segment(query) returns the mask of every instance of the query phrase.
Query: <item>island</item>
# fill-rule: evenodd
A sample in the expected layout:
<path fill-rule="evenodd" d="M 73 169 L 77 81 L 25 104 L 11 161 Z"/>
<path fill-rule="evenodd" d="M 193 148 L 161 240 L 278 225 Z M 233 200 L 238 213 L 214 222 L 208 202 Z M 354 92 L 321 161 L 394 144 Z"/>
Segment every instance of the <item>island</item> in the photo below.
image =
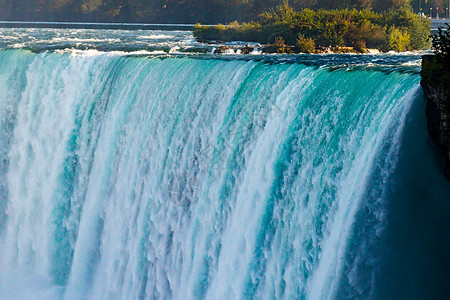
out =
<path fill-rule="evenodd" d="M 274 53 L 322 53 L 326 52 L 345 53 L 353 52 L 358 53 L 367 53 L 372 49 L 382 52 L 394 51 L 399 52 L 429 48 L 430 21 L 414 13 L 412 8 L 408 3 L 382 12 L 376 12 L 369 9 L 333 9 L 329 10 L 321 9 L 317 10 L 303 9 L 297 11 L 287 4 L 284 4 L 259 15 L 256 21 L 240 23 L 236 21 L 225 25 L 221 24 L 210 26 L 198 24 L 194 26 L 194 36 L 198 41 L 207 42 L 222 42 L 245 41 L 263 44 L 263 52 Z"/>

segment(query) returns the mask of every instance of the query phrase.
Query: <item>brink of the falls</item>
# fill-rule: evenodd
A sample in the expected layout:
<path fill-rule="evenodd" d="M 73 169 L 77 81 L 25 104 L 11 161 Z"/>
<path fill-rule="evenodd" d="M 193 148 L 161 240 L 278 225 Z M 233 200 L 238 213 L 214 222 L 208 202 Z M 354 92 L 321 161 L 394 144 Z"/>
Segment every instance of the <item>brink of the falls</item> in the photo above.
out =
<path fill-rule="evenodd" d="M 0 299 L 395 299 L 436 299 L 449 294 L 448 220 L 450 187 L 438 169 L 435 153 L 426 133 L 423 97 L 418 73 L 405 68 L 373 67 L 367 62 L 352 68 L 311 62 L 186 56 L 157 57 L 92 51 L 40 51 L 19 50 L 0 50 Z"/>

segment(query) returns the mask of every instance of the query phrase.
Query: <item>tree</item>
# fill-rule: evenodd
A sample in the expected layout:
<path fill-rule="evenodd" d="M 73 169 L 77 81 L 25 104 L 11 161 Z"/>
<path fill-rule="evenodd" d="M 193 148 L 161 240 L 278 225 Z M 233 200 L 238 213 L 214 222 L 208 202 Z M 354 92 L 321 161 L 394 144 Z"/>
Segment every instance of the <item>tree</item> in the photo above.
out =
<path fill-rule="evenodd" d="M 450 68 L 450 25 L 446 23 L 447 29 L 448 30 L 444 31 L 440 27 L 438 30 L 438 35 L 432 37 L 432 48 L 436 55 L 438 59 L 444 63 L 444 64 Z"/>
<path fill-rule="evenodd" d="M 297 47 L 299 52 L 304 53 L 314 53 L 315 51 L 315 44 L 314 40 L 310 38 L 306 38 L 301 34 L 300 33 L 296 43 L 296 47 Z"/>

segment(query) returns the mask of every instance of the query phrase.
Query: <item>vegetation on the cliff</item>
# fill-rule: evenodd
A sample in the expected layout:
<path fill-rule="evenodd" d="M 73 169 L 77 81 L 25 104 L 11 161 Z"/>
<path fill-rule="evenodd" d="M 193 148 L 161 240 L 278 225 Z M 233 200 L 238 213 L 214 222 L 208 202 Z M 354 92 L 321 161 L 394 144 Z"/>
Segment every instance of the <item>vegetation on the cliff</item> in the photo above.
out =
<path fill-rule="evenodd" d="M 215 40 L 222 41 L 249 41 L 272 45 L 278 39 L 283 39 L 287 45 L 300 52 L 311 52 L 312 47 L 351 47 L 362 52 L 367 48 L 375 48 L 384 51 L 391 51 L 420 50 L 429 46 L 428 37 L 430 30 L 430 24 L 428 20 L 424 19 L 413 13 L 411 7 L 406 5 L 380 13 L 369 10 L 344 9 L 338 10 L 315 10 L 305 9 L 296 11 L 288 5 L 283 5 L 260 15 L 258 22 L 241 23 L 235 22 L 226 25 L 206 26 L 197 24 L 194 29 L 194 35 L 197 39 L 207 41 Z"/>
<path fill-rule="evenodd" d="M 422 64 L 422 86 L 426 87 L 433 90 L 435 94 L 439 94 L 439 102 L 441 106 L 447 114 L 450 114 L 450 25 L 447 23 L 447 30 L 443 30 L 439 28 L 438 34 L 432 37 L 432 48 L 434 52 L 433 56 L 430 55 L 424 58 Z"/>
<path fill-rule="evenodd" d="M 421 73 L 422 77 L 421 84 L 426 100 L 427 127 L 431 138 L 442 152 L 444 172 L 448 180 L 450 180 L 450 25 L 447 24 L 447 31 L 439 30 L 438 35 L 432 37 L 432 48 L 435 54 L 433 55 L 426 55 L 422 57 L 422 69 Z"/>
<path fill-rule="evenodd" d="M 438 35 L 434 36 L 432 39 L 432 48 L 434 51 L 437 59 L 445 65 L 449 71 L 450 73 L 450 25 L 446 24 L 447 27 L 445 31 L 440 28 L 438 30 Z"/>
<path fill-rule="evenodd" d="M 450 114 L 450 25 L 447 23 L 447 30 L 443 31 L 440 27 L 437 35 L 432 37 L 432 48 L 435 54 L 433 59 L 429 59 L 423 63 L 422 75 L 423 79 L 431 86 L 437 90 L 441 90 L 440 92 L 442 96 L 440 100 L 443 107 L 448 114 Z"/>

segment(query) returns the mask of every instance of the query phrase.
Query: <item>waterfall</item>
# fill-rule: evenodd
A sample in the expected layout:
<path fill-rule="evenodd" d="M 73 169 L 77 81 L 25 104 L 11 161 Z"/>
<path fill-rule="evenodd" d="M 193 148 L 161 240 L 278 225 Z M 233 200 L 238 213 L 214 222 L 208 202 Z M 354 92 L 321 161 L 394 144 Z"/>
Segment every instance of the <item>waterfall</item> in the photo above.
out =
<path fill-rule="evenodd" d="M 377 278 L 383 276 L 379 256 L 368 250 L 385 242 L 391 184 L 398 165 L 408 115 L 420 96 L 418 74 L 367 68 L 329 68 L 292 62 L 271 63 L 260 60 L 212 59 L 201 57 L 138 57 L 93 51 L 33 53 L 25 50 L 0 51 L 0 133 L 0 297 L 10 299 L 240 299 L 244 298 L 331 299 L 344 295 L 375 299 Z"/>

